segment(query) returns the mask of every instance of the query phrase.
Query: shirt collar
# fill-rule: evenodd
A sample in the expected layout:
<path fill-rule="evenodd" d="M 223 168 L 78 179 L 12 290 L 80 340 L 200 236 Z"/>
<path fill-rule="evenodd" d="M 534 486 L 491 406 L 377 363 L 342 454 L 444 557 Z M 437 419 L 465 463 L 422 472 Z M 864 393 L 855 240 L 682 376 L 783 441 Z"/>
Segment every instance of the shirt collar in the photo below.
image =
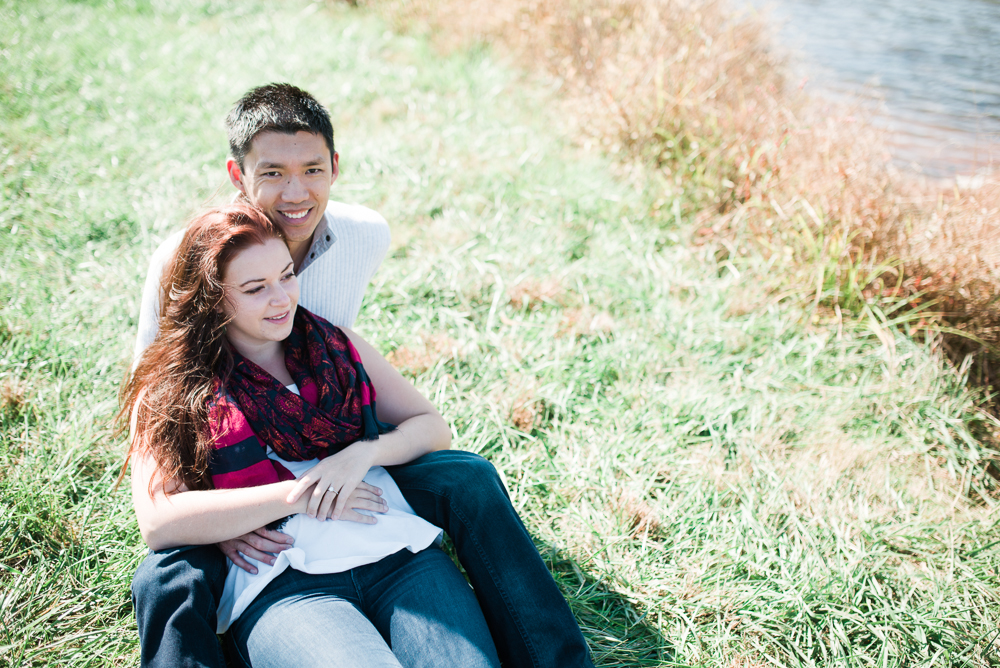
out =
<path fill-rule="evenodd" d="M 324 214 L 313 235 L 313 239 L 309 249 L 301 265 L 297 270 L 298 274 L 304 270 L 330 248 L 337 240 L 335 233 L 330 229 L 329 222 L 329 213 L 324 210 Z M 232 198 L 233 202 L 241 201 L 249 204 L 249 201 L 241 192 L 237 191 Z"/>

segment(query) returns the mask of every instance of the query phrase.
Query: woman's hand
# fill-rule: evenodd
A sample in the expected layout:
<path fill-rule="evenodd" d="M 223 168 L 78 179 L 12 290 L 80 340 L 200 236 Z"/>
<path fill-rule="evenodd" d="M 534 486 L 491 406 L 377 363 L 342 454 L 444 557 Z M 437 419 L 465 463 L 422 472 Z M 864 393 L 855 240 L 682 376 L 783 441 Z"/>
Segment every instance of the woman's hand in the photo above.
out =
<path fill-rule="evenodd" d="M 299 478 L 287 498 L 288 504 L 296 504 L 309 488 L 313 488 L 307 496 L 307 503 L 305 511 L 310 517 L 340 519 L 355 491 L 363 482 L 363 478 L 374 464 L 377 454 L 377 441 L 365 441 L 354 443 L 338 453 L 323 460 Z"/>
<path fill-rule="evenodd" d="M 431 451 L 448 448 L 451 440 L 450 429 L 437 410 L 370 345 L 348 329 L 343 330 L 358 351 L 373 386 L 377 388 L 379 399 L 377 413 L 379 419 L 397 425 L 394 431 L 381 435 L 377 440 L 356 442 L 338 453 L 321 461 L 298 480 L 285 500 L 290 504 L 301 505 L 300 500 L 306 500 L 306 513 L 313 517 L 340 519 L 348 507 L 352 494 L 372 466 L 389 466 L 407 463 Z"/>
<path fill-rule="evenodd" d="M 381 498 L 382 490 L 362 481 L 348 497 L 346 503 L 346 508 L 339 520 L 350 521 L 366 524 L 377 524 L 377 519 L 372 516 L 355 511 L 364 510 L 379 513 L 385 513 L 388 509 L 387 502 Z M 325 519 L 330 519 L 334 507 L 333 500 L 336 496 L 332 493 L 327 493 L 324 498 L 331 497 L 330 503 L 321 502 L 319 517 Z M 322 513 L 324 504 L 328 507 L 326 514 Z"/>
<path fill-rule="evenodd" d="M 244 555 L 274 566 L 277 553 L 293 547 L 293 538 L 287 534 L 262 527 L 254 531 L 230 540 L 217 543 L 217 547 L 237 566 L 251 574 L 256 574 L 258 569 L 244 559 Z M 356 512 L 362 510 L 385 514 L 388 508 L 387 503 L 381 498 L 382 490 L 362 481 L 347 500 L 347 507 L 341 519 L 366 524 L 374 524 L 378 521 L 373 516 Z"/>

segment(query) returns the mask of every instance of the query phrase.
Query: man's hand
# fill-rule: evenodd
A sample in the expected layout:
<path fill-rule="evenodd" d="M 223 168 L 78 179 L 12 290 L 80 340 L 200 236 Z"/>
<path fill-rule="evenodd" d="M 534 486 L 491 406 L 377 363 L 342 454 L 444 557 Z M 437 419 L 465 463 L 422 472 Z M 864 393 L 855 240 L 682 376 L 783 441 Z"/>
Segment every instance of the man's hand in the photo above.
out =
<path fill-rule="evenodd" d="M 273 565 L 276 559 L 275 554 L 288 549 L 293 546 L 293 538 L 286 534 L 263 527 L 254 531 L 232 539 L 218 543 L 217 547 L 237 566 L 251 574 L 257 574 L 257 568 L 244 559 L 244 555 L 259 561 Z"/>

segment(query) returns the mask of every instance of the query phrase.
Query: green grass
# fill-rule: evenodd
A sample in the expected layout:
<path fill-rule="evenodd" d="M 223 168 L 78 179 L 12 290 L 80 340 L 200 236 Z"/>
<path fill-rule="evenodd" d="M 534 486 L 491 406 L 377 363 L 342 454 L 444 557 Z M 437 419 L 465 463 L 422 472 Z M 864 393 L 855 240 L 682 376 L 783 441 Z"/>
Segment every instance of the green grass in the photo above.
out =
<path fill-rule="evenodd" d="M 343 171 L 332 196 L 382 211 L 394 229 L 393 249 L 371 287 L 357 329 L 400 364 L 454 425 L 456 447 L 483 453 L 495 463 L 583 627 L 599 666 L 985 666 L 997 663 L 1000 561 L 989 439 L 998 424 L 978 408 L 983 402 L 933 350 L 884 325 L 876 303 L 869 318 L 855 322 L 816 318 L 813 305 L 783 298 L 761 257 L 724 258 L 723 248 L 691 245 L 686 199 L 664 204 L 642 174 L 622 175 L 606 157 L 579 149 L 552 111 L 551 93 L 493 61 L 487 51 L 441 57 L 419 38 L 391 34 L 376 18 L 338 4 L 246 2 L 6 2 L 1 4 L 0 93 L 0 665 L 136 665 L 139 656 L 127 584 L 144 551 L 126 490 L 111 492 L 124 447 L 110 436 L 118 384 L 128 364 L 146 261 L 156 244 L 225 184 L 223 116 L 243 90 L 269 80 L 290 80 L 317 94 L 332 110 Z"/>

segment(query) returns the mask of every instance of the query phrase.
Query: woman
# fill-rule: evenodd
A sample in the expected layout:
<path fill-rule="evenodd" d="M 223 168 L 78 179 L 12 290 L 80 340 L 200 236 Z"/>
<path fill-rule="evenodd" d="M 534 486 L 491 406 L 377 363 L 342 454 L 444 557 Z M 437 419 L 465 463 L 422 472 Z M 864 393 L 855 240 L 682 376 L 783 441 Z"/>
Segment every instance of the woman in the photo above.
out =
<path fill-rule="evenodd" d="M 356 334 L 335 327 L 297 306 L 298 285 L 280 229 L 249 205 L 234 204 L 204 212 L 190 223 L 164 281 L 161 328 L 123 388 L 121 419 L 130 418 L 133 501 L 144 540 L 153 549 L 224 541 L 266 524 L 286 522 L 282 530 L 295 538 L 294 548 L 278 554 L 273 565 L 257 562 L 257 575 L 231 566 L 219 613 L 219 629 L 245 661 L 255 666 L 499 666 L 496 651 L 474 595 L 450 560 L 434 544 L 442 532 L 414 514 L 382 466 L 401 464 L 450 445 L 450 429 L 432 405 Z"/>

